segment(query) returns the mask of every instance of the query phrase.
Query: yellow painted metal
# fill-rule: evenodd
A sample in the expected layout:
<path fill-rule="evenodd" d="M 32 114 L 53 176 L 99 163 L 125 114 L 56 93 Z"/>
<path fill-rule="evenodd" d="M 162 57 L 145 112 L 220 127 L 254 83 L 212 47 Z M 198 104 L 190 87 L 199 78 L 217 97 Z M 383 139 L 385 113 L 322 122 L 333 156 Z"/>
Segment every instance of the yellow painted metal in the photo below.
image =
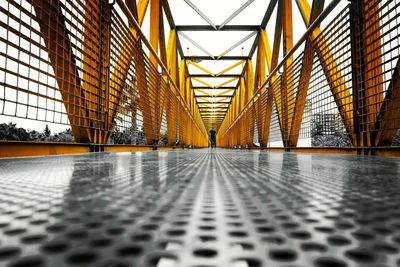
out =
<path fill-rule="evenodd" d="M 302 67 L 300 71 L 299 78 L 299 82 L 295 101 L 294 106 L 294 111 L 292 123 L 290 130 L 288 145 L 290 147 L 296 147 L 298 142 L 304 111 L 307 95 L 312 69 L 313 62 L 313 58 L 315 50 L 311 44 L 311 40 L 307 40 L 305 44 L 304 52 L 302 62 Z M 313 13 L 310 18 L 310 22 L 313 22 L 317 16 L 321 13 L 323 9 L 324 1 L 314 0 L 313 3 Z"/>
<path fill-rule="evenodd" d="M 108 73 L 102 64 L 106 64 L 109 59 L 109 49 L 107 39 L 109 36 L 110 27 L 106 25 L 106 31 L 101 27 L 110 22 L 111 11 L 110 7 L 102 2 L 87 2 L 85 8 L 89 11 L 90 17 L 84 17 L 84 27 L 83 36 L 85 44 L 83 48 L 83 56 L 82 63 L 83 67 L 82 80 L 78 75 L 76 61 L 73 55 L 72 46 L 67 37 L 65 21 L 59 6 L 55 3 L 42 0 L 30 0 L 40 24 L 40 28 L 48 50 L 49 57 L 52 63 L 63 100 L 74 135 L 78 142 L 102 143 L 106 141 L 108 129 L 111 127 L 103 123 L 109 119 L 99 115 L 100 105 L 101 101 L 97 93 L 98 89 L 107 87 L 107 84 L 103 82 Z M 64 54 L 58 52 L 63 50 L 67 52 Z M 57 25 L 57 30 L 53 30 L 54 25 Z"/>
<path fill-rule="evenodd" d="M 53 155 L 76 154 L 89 153 L 90 149 L 89 145 L 73 143 L 49 142 L 40 142 L 18 141 L 6 141 L 2 140 L 0 143 L 0 158 L 19 157 L 45 156 Z"/>
<path fill-rule="evenodd" d="M 375 130 L 375 146 L 386 146 L 391 145 L 393 140 L 398 132 L 398 130 L 400 127 L 400 120 L 398 119 L 400 107 L 400 67 L 400 60 L 397 60 L 394 72 L 391 79 L 386 92 L 385 98 L 382 105 L 376 121 Z"/>
<path fill-rule="evenodd" d="M 137 20 L 139 25 L 142 26 L 147 9 L 149 4 L 150 0 L 139 0 L 137 6 L 137 12 L 138 12 L 137 16 L 138 20 Z"/>
<path fill-rule="evenodd" d="M 295 97 L 293 80 L 294 74 L 294 69 L 289 67 L 293 62 L 293 56 L 290 56 L 285 62 L 284 66 L 283 85 L 281 89 L 282 93 L 281 97 L 282 105 L 282 117 L 281 124 L 283 136 L 283 139 L 285 147 L 288 146 L 290 131 L 291 123 L 293 118 Z M 285 56 L 293 47 L 293 29 L 292 6 L 292 0 L 284 0 L 284 18 L 283 37 L 283 55 Z"/>
<path fill-rule="evenodd" d="M 150 43 L 156 53 L 157 54 L 150 54 L 150 61 L 154 66 L 158 66 L 158 62 L 156 58 L 159 50 L 160 27 L 160 20 L 162 20 L 162 16 L 160 0 L 150 0 Z"/>
<path fill-rule="evenodd" d="M 362 96 L 360 96 L 362 104 L 365 109 L 366 114 L 362 114 L 363 120 L 362 130 L 366 133 L 363 137 L 361 145 L 368 147 L 378 145 L 379 141 L 371 140 L 371 136 L 374 132 L 379 112 L 381 108 L 384 98 L 384 91 L 382 59 L 382 48 L 381 37 L 379 3 L 381 2 L 377 0 L 371 0 L 365 3 L 364 10 L 363 29 L 364 41 L 366 45 L 362 52 L 362 56 L 366 63 L 364 67 L 364 76 L 363 80 L 365 81 L 364 88 L 362 88 Z"/>
<path fill-rule="evenodd" d="M 214 75 L 217 77 L 229 71 L 230 70 L 235 68 L 236 67 L 241 65 L 241 63 L 242 65 L 244 61 L 241 60 L 234 64 L 229 67 L 228 67 L 220 72 Z"/>
<path fill-rule="evenodd" d="M 274 97 L 275 93 L 281 93 L 274 90 L 271 85 L 267 92 L 265 88 L 266 100 L 265 114 L 263 120 L 263 124 L 262 143 L 266 145 L 269 139 L 269 132 L 272 114 L 273 102 L 276 98 Z M 276 67 L 277 62 L 273 61 L 274 56 L 271 52 L 269 41 L 266 33 L 263 29 L 260 33 L 261 46 L 264 51 L 269 71 Z M 271 79 L 271 83 L 275 83 L 277 77 L 273 76 Z M 274 48 L 273 52 L 277 54 L 278 48 Z M 282 113 L 278 112 L 278 116 Z"/>
<path fill-rule="evenodd" d="M 165 106 L 167 122 L 168 140 L 168 145 L 175 145 L 176 141 L 178 138 L 177 134 L 178 132 L 178 122 L 177 118 L 178 114 L 177 110 L 174 108 L 177 104 L 177 99 L 173 97 L 166 99 L 166 108 Z M 178 65 L 177 46 L 176 31 L 175 29 L 171 29 L 169 34 L 169 38 L 167 50 L 167 62 L 168 70 L 175 84 L 179 84 L 179 72 Z M 174 95 L 178 93 L 173 86 L 169 86 Z"/>
<path fill-rule="evenodd" d="M 215 89 L 218 89 L 224 86 L 225 85 L 226 85 L 234 81 L 236 81 L 239 79 L 235 77 L 233 78 L 232 78 L 226 81 L 221 83 L 216 86 L 212 87 Z"/>
<path fill-rule="evenodd" d="M 192 65 L 206 73 L 212 76 L 214 76 L 216 75 L 205 68 L 196 63 L 191 60 L 188 60 L 187 62 Z"/>
<path fill-rule="evenodd" d="M 214 86 L 200 79 L 195 77 L 191 77 L 191 79 L 200 83 L 206 86 L 211 88 L 215 88 Z"/>

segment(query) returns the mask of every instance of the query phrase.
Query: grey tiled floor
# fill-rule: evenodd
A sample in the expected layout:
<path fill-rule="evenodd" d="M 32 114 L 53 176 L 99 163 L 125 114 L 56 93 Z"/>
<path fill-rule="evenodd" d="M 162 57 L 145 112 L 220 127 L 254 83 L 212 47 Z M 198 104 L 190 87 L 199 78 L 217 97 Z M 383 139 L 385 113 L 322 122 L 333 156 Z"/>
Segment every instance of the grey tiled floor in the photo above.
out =
<path fill-rule="evenodd" d="M 103 153 L 86 155 L 9 159 L 0 160 L 0 266 L 90 266 L 119 267 L 129 266 L 248 267 L 270 266 L 285 267 L 369 267 L 400 266 L 400 160 L 392 158 L 362 157 L 343 155 L 318 155 L 226 150 L 219 149 L 132 153 Z"/>

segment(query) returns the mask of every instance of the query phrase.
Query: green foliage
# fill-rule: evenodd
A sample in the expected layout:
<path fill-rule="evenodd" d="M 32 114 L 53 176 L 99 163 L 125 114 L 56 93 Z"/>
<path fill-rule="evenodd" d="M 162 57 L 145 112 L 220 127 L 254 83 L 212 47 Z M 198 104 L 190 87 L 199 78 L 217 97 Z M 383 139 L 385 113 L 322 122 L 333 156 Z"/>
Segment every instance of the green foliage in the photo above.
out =
<path fill-rule="evenodd" d="M 351 146 L 350 141 L 346 132 L 344 132 L 341 126 L 341 119 L 339 114 L 315 114 L 312 120 L 311 135 L 312 141 L 312 146 L 336 146 L 338 147 Z"/>
<path fill-rule="evenodd" d="M 317 135 L 313 137 L 312 138 L 312 146 L 336 146 L 338 147 L 351 146 L 349 139 L 346 133 L 341 133 L 337 133 L 328 135 Z"/>
<path fill-rule="evenodd" d="M 50 131 L 48 126 L 47 123 L 44 131 L 44 135 L 47 137 L 49 137 L 51 135 L 51 131 Z"/>
<path fill-rule="evenodd" d="M 142 131 L 139 131 L 135 130 L 132 126 L 132 129 L 123 129 L 121 132 L 118 126 L 112 134 L 111 133 L 110 142 L 112 144 L 125 144 L 144 145 L 146 142 L 144 133 L 144 129 L 142 127 Z"/>
<path fill-rule="evenodd" d="M 61 142 L 74 142 L 74 137 L 71 129 L 67 129 L 59 133 L 53 134 L 52 136 L 47 124 L 43 133 L 39 132 L 35 130 L 26 130 L 23 128 L 17 127 L 16 124 L 9 122 L 8 124 L 4 123 L 0 123 L 0 140 L 5 140 L 28 141 L 38 141 Z"/>

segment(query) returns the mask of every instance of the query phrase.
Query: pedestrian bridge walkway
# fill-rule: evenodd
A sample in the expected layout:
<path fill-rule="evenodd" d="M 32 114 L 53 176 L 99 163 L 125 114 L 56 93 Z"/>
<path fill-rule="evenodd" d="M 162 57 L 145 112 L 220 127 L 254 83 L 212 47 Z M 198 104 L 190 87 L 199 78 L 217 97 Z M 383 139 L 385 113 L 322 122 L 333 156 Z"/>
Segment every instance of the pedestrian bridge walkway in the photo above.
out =
<path fill-rule="evenodd" d="M 98 266 L 217 267 L 221 266 L 240 267 L 278 266 L 283 267 L 311 267 L 400 266 L 399 248 L 400 244 L 400 160 L 393 158 L 370 157 L 347 155 L 327 155 L 266 152 L 262 151 L 212 150 L 198 150 L 162 151 L 127 153 L 96 153 L 80 155 L 7 159 L 0 160 L 0 266 Z"/>

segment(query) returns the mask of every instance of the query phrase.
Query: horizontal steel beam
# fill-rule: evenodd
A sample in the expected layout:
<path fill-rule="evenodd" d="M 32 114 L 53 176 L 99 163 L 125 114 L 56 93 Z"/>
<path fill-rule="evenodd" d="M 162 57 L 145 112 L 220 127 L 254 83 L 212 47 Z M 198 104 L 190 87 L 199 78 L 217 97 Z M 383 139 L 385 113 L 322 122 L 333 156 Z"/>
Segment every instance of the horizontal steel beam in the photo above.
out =
<path fill-rule="evenodd" d="M 230 107 L 197 107 L 200 109 L 227 109 Z"/>
<path fill-rule="evenodd" d="M 217 89 L 205 86 L 193 86 L 192 89 L 195 90 L 201 89 L 216 90 L 226 90 L 230 89 L 233 90 L 237 90 L 237 87 L 233 86 L 230 86 L 220 87 Z"/>
<path fill-rule="evenodd" d="M 191 77 L 202 78 L 228 78 L 241 77 L 241 74 L 222 74 L 218 76 L 207 74 L 190 74 L 187 76 Z"/>
<path fill-rule="evenodd" d="M 213 102 L 211 103 L 207 101 L 198 101 L 197 99 L 197 104 L 230 104 L 231 102 L 229 101 L 225 102 L 219 101 Z"/>
<path fill-rule="evenodd" d="M 249 58 L 246 56 L 223 56 L 219 58 L 218 57 L 218 56 L 211 57 L 209 56 L 185 56 L 184 59 L 188 60 L 192 60 L 196 62 L 196 61 L 209 60 L 246 60 Z"/>
<path fill-rule="evenodd" d="M 234 95 L 222 95 L 218 96 L 206 95 L 202 94 L 204 95 L 194 95 L 195 99 L 197 97 L 202 97 L 217 98 L 223 98 L 234 97 Z"/>
<path fill-rule="evenodd" d="M 178 31 L 257 31 L 261 28 L 260 27 L 259 25 L 225 25 L 221 30 L 217 24 L 217 29 L 215 29 L 210 25 L 176 25 L 175 29 Z"/>

